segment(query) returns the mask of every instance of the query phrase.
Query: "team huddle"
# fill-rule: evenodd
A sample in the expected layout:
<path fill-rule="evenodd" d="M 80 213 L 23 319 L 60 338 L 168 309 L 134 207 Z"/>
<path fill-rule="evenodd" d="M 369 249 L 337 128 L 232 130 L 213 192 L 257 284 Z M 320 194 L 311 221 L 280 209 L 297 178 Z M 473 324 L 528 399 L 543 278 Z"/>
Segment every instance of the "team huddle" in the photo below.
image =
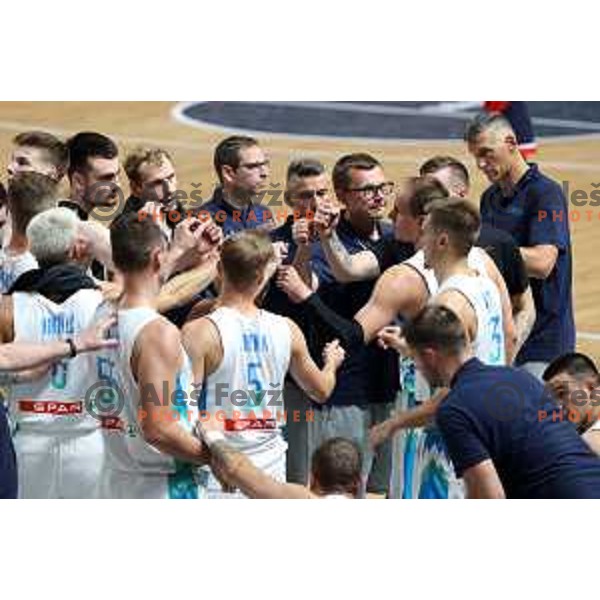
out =
<path fill-rule="evenodd" d="M 309 157 L 290 163 L 281 206 L 264 203 L 271 164 L 257 140 L 243 136 L 227 137 L 215 149 L 214 168 L 219 184 L 210 200 L 199 204 L 180 199 L 174 158 L 163 148 L 137 148 L 122 161 L 132 195 L 121 203 L 119 148 L 100 133 L 82 132 L 64 142 L 45 132 L 26 132 L 16 137 L 0 208 L 0 379 L 0 498 L 239 499 L 383 498 L 402 499 L 525 498 L 600 498 L 600 402 L 595 402 L 600 376 L 592 359 L 576 353 L 572 290 L 572 255 L 567 202 L 561 187 L 538 170 L 506 117 L 494 112 L 476 117 L 464 137 L 474 164 L 491 182 L 479 205 L 472 200 L 469 167 L 451 156 L 432 156 L 413 177 L 394 183 L 385 176 L 385 164 L 366 153 L 343 155 L 331 170 Z M 69 197 L 60 199 L 66 182 Z"/>

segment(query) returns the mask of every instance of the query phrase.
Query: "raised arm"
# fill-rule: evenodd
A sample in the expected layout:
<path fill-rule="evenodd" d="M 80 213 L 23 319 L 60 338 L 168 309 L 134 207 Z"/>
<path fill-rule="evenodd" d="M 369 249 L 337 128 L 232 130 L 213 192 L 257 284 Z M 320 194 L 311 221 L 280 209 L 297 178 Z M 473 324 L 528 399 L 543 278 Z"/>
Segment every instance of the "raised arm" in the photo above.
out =
<path fill-rule="evenodd" d="M 429 293 L 423 280 L 415 270 L 405 265 L 399 265 L 391 268 L 381 277 L 367 305 L 351 320 L 343 318 L 330 308 L 302 282 L 293 268 L 286 268 L 279 273 L 277 283 L 280 288 L 287 293 L 292 302 L 297 303 L 328 332 L 341 340 L 345 348 L 350 349 L 356 346 L 372 342 L 381 330 L 395 321 L 398 317 L 411 318 L 418 314 L 426 305 L 429 298 Z"/>
<path fill-rule="evenodd" d="M 165 313 L 173 309 L 191 302 L 196 295 L 210 286 L 217 277 L 217 265 L 218 261 L 216 257 L 205 262 L 199 266 L 186 272 L 179 274 L 168 282 L 162 287 L 156 303 L 156 309 L 161 313 Z"/>
<path fill-rule="evenodd" d="M 324 253 L 334 276 L 340 283 L 347 283 L 375 279 L 380 275 L 380 267 L 376 255 L 368 249 L 356 254 L 351 255 L 339 239 L 337 234 L 334 230 L 330 236 L 321 236 L 321 242 Z"/>
<path fill-rule="evenodd" d="M 369 250 L 353 255 L 349 253 L 341 242 L 336 232 L 336 228 L 340 218 L 340 207 L 330 203 L 319 203 L 315 217 L 315 225 L 319 233 L 322 247 L 334 277 L 341 283 L 347 283 L 372 279 L 376 279 L 381 273 L 379 263 L 375 254 Z"/>

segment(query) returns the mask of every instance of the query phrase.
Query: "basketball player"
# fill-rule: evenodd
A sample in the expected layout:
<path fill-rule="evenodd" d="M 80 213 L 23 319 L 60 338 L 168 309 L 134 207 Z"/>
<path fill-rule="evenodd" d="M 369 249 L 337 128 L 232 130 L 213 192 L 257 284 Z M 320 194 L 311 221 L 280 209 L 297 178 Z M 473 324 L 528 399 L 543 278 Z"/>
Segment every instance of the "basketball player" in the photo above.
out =
<path fill-rule="evenodd" d="M 468 200 L 453 199 L 435 202 L 430 206 L 421 241 L 426 269 L 432 270 L 439 285 L 437 292 L 430 302 L 447 308 L 458 315 L 473 346 L 474 355 L 485 364 L 496 366 L 506 366 L 502 303 L 498 289 L 485 272 L 485 263 L 476 268 L 475 260 L 469 258 L 480 228 L 480 214 Z M 422 436 L 414 436 L 411 440 L 417 454 L 415 465 L 419 472 L 418 477 L 412 479 L 412 495 L 424 498 L 460 498 L 463 492 L 461 483 L 456 480 L 452 466 L 439 432 L 434 428 L 428 427 Z M 407 415 L 401 412 L 371 433 L 371 438 L 374 444 L 389 438 L 405 427 Z M 431 409 L 431 421 L 445 396 L 445 392 L 440 392 L 413 412 L 413 417 Z M 402 347 L 392 331 L 386 330 L 381 337 L 386 346 L 392 345 L 401 353 Z M 410 483 L 406 474 L 403 478 L 404 487 Z"/>
<path fill-rule="evenodd" d="M 139 213 L 142 209 L 148 214 L 148 218 L 153 218 L 158 221 L 170 239 L 176 224 L 187 217 L 185 209 L 176 195 L 178 189 L 177 176 L 171 155 L 166 150 L 159 148 L 137 148 L 126 156 L 124 167 L 129 183 L 131 194 L 124 207 L 124 212 L 130 212 Z M 179 213 L 179 221 L 176 217 L 175 212 Z"/>
<path fill-rule="evenodd" d="M 217 310 L 206 318 L 197 320 L 186 327 L 184 334 L 185 344 L 193 363 L 195 382 L 204 382 L 202 409 L 210 415 L 221 412 L 225 420 L 226 439 L 231 446 L 251 459 L 254 465 L 278 481 L 286 481 L 286 447 L 281 430 L 286 418 L 297 418 L 286 414 L 283 396 L 285 376 L 289 372 L 298 384 L 315 402 L 325 403 L 335 388 L 337 371 L 346 355 L 337 342 L 326 345 L 324 352 L 324 368 L 320 371 L 310 356 L 303 333 L 293 321 L 258 309 L 255 302 L 279 266 L 268 233 L 257 231 L 245 231 L 227 239 L 222 247 L 220 269 L 223 281 L 223 287 Z M 220 484 L 210 475 L 205 484 L 207 498 L 236 497 L 222 493 Z M 310 414 L 298 418 L 311 418 Z"/>
<path fill-rule="evenodd" d="M 113 346 L 117 341 L 105 339 L 108 329 L 114 325 L 114 318 L 109 318 L 94 324 L 74 338 L 63 341 L 36 343 L 9 343 L 0 345 L 0 385 L 13 385 L 39 377 L 45 373 L 53 362 L 74 357 L 87 352 L 92 352 Z M 18 483 L 16 457 L 4 402 L 0 400 L 0 499 L 14 499 L 18 497 Z"/>
<path fill-rule="evenodd" d="M 36 172 L 49 177 L 59 183 L 67 172 L 69 161 L 69 154 L 66 144 L 51 134 L 40 131 L 30 131 L 18 134 L 13 140 L 13 149 L 7 170 L 9 180 L 18 173 L 25 172 Z"/>
<path fill-rule="evenodd" d="M 309 487 L 278 481 L 260 469 L 242 452 L 236 450 L 228 443 L 224 434 L 214 430 L 207 430 L 205 423 L 201 422 L 198 428 L 199 435 L 210 451 L 210 463 L 212 471 L 217 474 L 219 479 L 233 488 L 237 488 L 248 497 L 254 499 L 293 499 L 297 500 L 320 499 L 357 499 L 361 497 L 362 484 L 361 480 L 362 466 L 361 451 L 356 443 L 342 438 L 333 438 L 325 442 L 313 455 Z"/>
<path fill-rule="evenodd" d="M 26 272 L 37 268 L 37 262 L 29 250 L 29 245 L 26 234 L 27 227 L 34 216 L 56 205 L 57 183 L 47 176 L 34 172 L 23 172 L 15 175 L 11 180 L 8 187 L 8 204 L 11 226 L 11 234 L 10 239 L 6 246 L 0 250 L 0 293 L 7 293 L 13 284 L 19 276 Z"/>
<path fill-rule="evenodd" d="M 119 183 L 120 164 L 118 147 L 109 137 L 93 132 L 83 132 L 77 134 L 68 140 L 67 144 L 69 151 L 69 168 L 68 173 L 70 188 L 69 200 L 61 203 L 61 205 L 76 211 L 81 220 L 86 221 L 94 209 L 106 209 L 115 208 L 118 200 L 116 189 Z"/>
<path fill-rule="evenodd" d="M 129 214 L 117 219 L 110 230 L 114 266 L 123 274 L 124 293 L 117 306 L 119 352 L 106 353 L 97 359 L 98 379 L 107 386 L 98 402 L 105 417 L 102 421 L 105 443 L 105 457 L 98 493 L 101 498 L 133 498 L 198 499 L 197 467 L 206 463 L 202 444 L 192 433 L 198 414 L 198 399 L 194 389 L 190 362 L 182 346 L 179 330 L 156 311 L 155 301 L 162 284 L 163 262 L 167 248 L 167 242 L 159 226 L 150 219 L 140 220 L 136 214 Z M 198 223 L 199 234 L 209 223 Z"/>
<path fill-rule="evenodd" d="M 512 236 L 507 232 L 492 226 L 483 222 L 476 246 L 484 248 L 494 261 L 506 284 L 511 302 L 517 335 L 516 355 L 529 337 L 536 322 L 536 309 L 528 274 L 520 249 Z M 463 163 L 450 156 L 436 156 L 429 160 L 421 166 L 420 173 L 422 177 L 431 176 L 440 182 L 449 192 L 451 196 L 459 198 L 468 198 L 471 190 L 471 183 L 468 169 Z"/>
<path fill-rule="evenodd" d="M 95 383 L 95 372 L 88 367 L 88 358 L 78 356 L 79 348 L 71 342 L 70 354 L 58 362 L 38 380 L 13 386 L 10 395 L 10 413 L 16 427 L 15 440 L 19 471 L 20 497 L 25 498 L 92 498 L 97 483 L 103 452 L 99 423 L 84 409 L 85 392 Z M 54 208 L 39 214 L 31 220 L 27 229 L 27 238 L 32 252 L 41 268 L 24 273 L 13 285 L 11 296 L 4 296 L 1 303 L 0 326 L 2 342 L 59 344 L 63 346 L 91 325 L 97 307 L 102 301 L 102 294 L 93 280 L 85 275 L 85 249 L 78 238 L 78 217 L 65 208 Z"/>

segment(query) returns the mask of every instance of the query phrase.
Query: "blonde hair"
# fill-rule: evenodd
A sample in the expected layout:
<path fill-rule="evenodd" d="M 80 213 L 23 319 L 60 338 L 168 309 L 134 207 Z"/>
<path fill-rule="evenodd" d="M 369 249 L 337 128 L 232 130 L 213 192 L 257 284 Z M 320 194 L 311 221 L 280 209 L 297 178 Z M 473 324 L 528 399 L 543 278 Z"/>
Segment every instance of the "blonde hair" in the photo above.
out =
<path fill-rule="evenodd" d="M 124 169 L 130 182 L 141 184 L 140 171 L 142 166 L 146 164 L 156 166 L 161 166 L 165 160 L 173 161 L 170 155 L 166 150 L 159 148 L 148 148 L 138 147 L 128 154 L 124 164 Z"/>
<path fill-rule="evenodd" d="M 269 263 L 275 260 L 275 254 L 270 237 L 266 232 L 258 230 L 249 230 L 233 236 L 224 242 L 221 253 L 221 261 L 226 281 L 239 291 L 248 290 L 259 283 Z"/>

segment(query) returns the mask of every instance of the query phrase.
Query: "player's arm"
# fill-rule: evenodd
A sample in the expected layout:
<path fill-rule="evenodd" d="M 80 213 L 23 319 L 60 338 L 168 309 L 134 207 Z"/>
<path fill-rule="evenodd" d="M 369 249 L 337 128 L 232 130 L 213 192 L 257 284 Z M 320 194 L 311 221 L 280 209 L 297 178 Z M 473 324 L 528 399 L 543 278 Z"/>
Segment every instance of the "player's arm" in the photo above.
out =
<path fill-rule="evenodd" d="M 369 434 L 370 443 L 372 447 L 376 448 L 390 439 L 400 431 L 408 429 L 413 429 L 427 427 L 434 421 L 439 407 L 449 392 L 446 388 L 437 391 L 433 397 L 411 410 L 397 412 L 384 422 L 372 428 Z"/>
<path fill-rule="evenodd" d="M 163 278 L 168 279 L 172 274 L 189 270 L 201 266 L 205 261 L 210 261 L 213 254 L 218 252 L 223 240 L 223 232 L 212 220 L 201 220 L 194 218 L 187 218 L 176 227 L 172 242 L 166 255 L 162 270 Z"/>
<path fill-rule="evenodd" d="M 319 289 L 319 282 L 312 268 L 312 251 L 310 229 L 310 225 L 307 219 L 300 219 L 295 221 L 292 227 L 292 236 L 297 247 L 295 255 L 291 264 L 296 270 L 304 283 L 313 290 Z"/>
<path fill-rule="evenodd" d="M 516 356 L 530 336 L 536 321 L 537 313 L 531 287 L 529 287 L 524 293 L 511 298 L 511 303 L 513 311 L 516 334 L 517 339 L 515 347 L 515 354 Z"/>
<path fill-rule="evenodd" d="M 517 332 L 515 325 L 511 301 L 505 281 L 492 258 L 487 253 L 483 253 L 484 258 L 486 265 L 486 269 L 488 276 L 495 284 L 499 292 L 502 306 L 502 312 L 506 359 L 508 365 L 512 364 L 516 358 Z"/>
<path fill-rule="evenodd" d="M 470 499 L 492 499 L 499 500 L 506 499 L 505 492 L 495 467 L 491 460 L 487 460 L 465 471 L 463 477 L 467 490 L 467 497 Z"/>
<path fill-rule="evenodd" d="M 156 308 L 158 312 L 163 313 L 188 303 L 199 293 L 209 287 L 215 279 L 217 275 L 217 259 L 212 259 L 207 261 L 195 268 L 178 275 L 165 284 L 161 289 L 156 302 Z"/>
<path fill-rule="evenodd" d="M 336 230 L 340 220 L 340 206 L 330 202 L 318 202 L 314 223 L 319 235 L 324 253 L 335 278 L 340 282 L 346 283 L 377 278 L 382 273 L 376 256 L 372 251 L 365 251 L 355 255 L 349 253 L 338 237 Z"/>
<path fill-rule="evenodd" d="M 210 438 L 204 438 L 210 452 L 211 468 L 218 480 L 225 483 L 233 488 L 237 488 L 247 497 L 255 499 L 294 499 L 303 500 L 317 498 L 306 487 L 292 484 L 280 483 L 259 469 L 243 454 L 230 447 L 225 440 L 210 442 Z"/>
<path fill-rule="evenodd" d="M 170 398 L 163 398 L 163 386 L 172 393 L 176 388 L 176 375 L 180 368 L 182 357 L 180 334 L 174 326 L 162 320 L 156 320 L 147 325 L 140 334 L 135 344 L 132 359 L 132 371 L 136 376 L 137 384 L 142 392 L 139 417 L 138 421 L 145 441 L 162 452 L 185 462 L 201 465 L 206 463 L 203 445 L 198 439 L 184 429 L 173 417 L 174 408 Z"/>
<path fill-rule="evenodd" d="M 0 371 L 27 371 L 37 369 L 59 360 L 72 357 L 74 349 L 76 355 L 114 347 L 118 344 L 115 339 L 106 339 L 107 332 L 115 323 L 114 316 L 107 317 L 92 325 L 73 338 L 70 343 L 66 341 L 50 341 L 43 343 L 13 342 L 12 321 L 8 323 L 8 314 L 12 315 L 12 297 L 3 296 L 0 308 L 0 331 L 3 343 L 0 347 Z M 20 376 L 13 383 L 21 381 L 24 376 Z M 5 340 L 11 340 L 8 344 Z"/>
<path fill-rule="evenodd" d="M 521 248 L 521 252 L 526 266 L 529 277 L 534 279 L 545 280 L 552 274 L 559 256 L 559 251 L 557 247 L 552 245 L 540 245 L 532 247 Z"/>
<path fill-rule="evenodd" d="M 372 251 L 366 250 L 357 254 L 351 255 L 347 250 L 340 240 L 336 232 L 333 230 L 329 236 L 321 235 L 321 244 L 325 255 L 333 274 L 337 281 L 345 283 L 375 279 L 381 274 L 379 263 L 376 256 Z"/>
<path fill-rule="evenodd" d="M 189 323 L 183 328 L 182 337 L 183 345 L 192 363 L 192 367 L 196 386 L 201 386 L 209 375 L 215 372 L 222 360 L 223 352 L 221 339 L 218 331 L 213 322 L 209 319 L 203 317 Z"/>
<path fill-rule="evenodd" d="M 388 269 L 379 280 L 367 305 L 356 315 L 355 320 L 363 330 L 365 343 L 370 343 L 375 339 L 381 330 L 391 324 L 400 316 L 406 319 L 413 318 L 424 309 L 429 298 L 429 292 L 421 276 L 411 267 L 404 265 L 399 265 Z"/>
<path fill-rule="evenodd" d="M 288 319 L 288 323 L 291 331 L 291 351 L 290 374 L 305 393 L 313 400 L 318 403 L 325 403 L 334 391 L 336 384 L 336 375 L 337 371 L 345 359 L 345 353 L 337 341 L 327 345 L 324 351 L 324 366 L 322 370 L 318 368 L 310 355 L 304 335 L 298 326 L 292 321 Z"/>

